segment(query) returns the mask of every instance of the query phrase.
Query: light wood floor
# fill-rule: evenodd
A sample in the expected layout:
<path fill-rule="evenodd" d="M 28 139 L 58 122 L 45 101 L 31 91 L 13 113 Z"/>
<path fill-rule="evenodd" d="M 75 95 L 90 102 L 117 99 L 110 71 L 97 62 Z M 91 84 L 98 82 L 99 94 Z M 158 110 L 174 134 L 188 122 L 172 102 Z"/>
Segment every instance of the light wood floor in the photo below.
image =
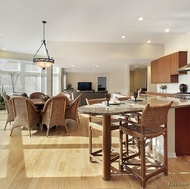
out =
<path fill-rule="evenodd" d="M 118 169 L 118 162 L 114 163 L 112 168 L 113 172 L 111 181 L 104 181 L 101 176 L 102 172 L 101 165 L 96 163 L 90 163 L 88 155 L 88 133 L 87 116 L 83 115 L 80 116 L 81 123 L 76 127 L 75 122 L 69 121 L 68 123 L 69 133 L 66 132 L 64 127 L 51 128 L 48 139 L 45 135 L 46 133 L 46 128 L 42 133 L 38 128 L 32 129 L 32 136 L 30 139 L 28 131 L 16 127 L 11 138 L 9 135 L 11 126 L 9 124 L 6 131 L 3 130 L 6 118 L 6 111 L 0 111 L 0 188 L 5 189 L 76 189 L 125 189 L 136 189 L 140 188 L 140 184 L 136 178 L 129 174 L 121 175 Z M 162 173 L 147 181 L 147 189 L 169 189 L 173 188 L 178 189 L 185 189 L 190 188 L 190 155 L 173 159 L 169 159 L 169 175 L 166 176 Z M 95 147 L 101 147 L 101 137 L 99 137 L 100 133 L 96 132 L 94 137 L 95 143 Z M 116 147 L 118 147 L 118 133 L 115 131 L 113 141 Z"/>

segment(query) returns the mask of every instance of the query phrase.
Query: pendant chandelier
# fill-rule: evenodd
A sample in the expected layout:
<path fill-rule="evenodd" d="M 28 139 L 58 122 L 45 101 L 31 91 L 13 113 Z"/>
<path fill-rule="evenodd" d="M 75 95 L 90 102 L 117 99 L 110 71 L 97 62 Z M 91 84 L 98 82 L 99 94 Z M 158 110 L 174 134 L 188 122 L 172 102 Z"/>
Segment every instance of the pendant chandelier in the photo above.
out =
<path fill-rule="evenodd" d="M 41 45 L 37 51 L 33 58 L 33 62 L 38 66 L 44 69 L 49 67 L 54 64 L 55 60 L 52 58 L 50 58 L 46 44 L 45 35 L 45 24 L 47 23 L 46 21 L 42 21 L 43 25 L 43 39 Z M 43 58 L 38 58 L 36 57 L 38 53 L 43 45 L 44 45 L 47 56 L 45 59 L 45 57 Z"/>

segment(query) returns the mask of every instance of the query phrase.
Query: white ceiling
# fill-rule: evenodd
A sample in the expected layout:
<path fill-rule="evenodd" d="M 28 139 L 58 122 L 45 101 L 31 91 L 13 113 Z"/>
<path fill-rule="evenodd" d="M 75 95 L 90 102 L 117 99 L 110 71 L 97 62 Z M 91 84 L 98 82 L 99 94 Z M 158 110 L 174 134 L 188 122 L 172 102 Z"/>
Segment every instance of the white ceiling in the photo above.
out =
<path fill-rule="evenodd" d="M 102 56 L 97 56 L 97 60 L 93 57 L 87 56 L 87 60 L 81 59 L 80 60 L 71 53 L 73 51 L 65 52 L 58 50 L 65 47 L 69 43 L 81 44 L 116 43 L 136 43 L 145 43 L 150 39 L 152 44 L 164 44 L 186 33 L 190 32 L 190 0 L 105 0 L 0 0 L 0 50 L 5 48 L 9 51 L 35 54 L 40 45 L 42 38 L 42 20 L 46 20 L 46 38 L 50 55 L 60 64 L 63 62 L 65 68 L 71 69 L 71 65 L 76 63 L 82 67 L 86 67 L 86 62 L 91 62 L 95 64 L 97 62 L 101 63 L 100 67 L 107 66 L 108 62 L 108 57 Z M 144 60 L 128 61 L 133 64 L 137 63 L 139 64 L 144 63 Z M 144 17 L 143 21 L 138 21 L 138 17 Z M 164 32 L 167 28 L 171 29 L 169 33 Z M 124 39 L 120 38 L 123 34 L 127 37 Z"/>

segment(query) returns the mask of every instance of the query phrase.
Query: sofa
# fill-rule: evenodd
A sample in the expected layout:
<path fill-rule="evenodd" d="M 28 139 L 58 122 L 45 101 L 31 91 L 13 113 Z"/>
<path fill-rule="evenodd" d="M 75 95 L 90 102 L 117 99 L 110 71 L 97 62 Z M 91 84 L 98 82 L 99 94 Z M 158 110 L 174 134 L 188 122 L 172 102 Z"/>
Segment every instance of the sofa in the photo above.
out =
<path fill-rule="evenodd" d="M 73 93 L 74 99 L 80 94 L 82 93 L 82 94 L 79 106 L 87 105 L 86 102 L 85 98 L 86 100 L 86 98 L 91 99 L 104 98 L 107 93 L 107 91 L 81 91 L 79 92 L 75 92 Z"/>

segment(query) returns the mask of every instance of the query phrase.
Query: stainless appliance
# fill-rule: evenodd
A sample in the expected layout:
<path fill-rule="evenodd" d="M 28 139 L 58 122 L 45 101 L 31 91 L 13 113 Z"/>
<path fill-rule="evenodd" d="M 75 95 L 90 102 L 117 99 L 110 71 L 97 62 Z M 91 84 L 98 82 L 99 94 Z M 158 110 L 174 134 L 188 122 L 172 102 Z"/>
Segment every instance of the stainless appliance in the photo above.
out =
<path fill-rule="evenodd" d="M 183 93 L 179 92 L 180 93 L 175 93 L 174 97 L 177 98 L 181 99 L 190 100 L 190 92 Z"/>

